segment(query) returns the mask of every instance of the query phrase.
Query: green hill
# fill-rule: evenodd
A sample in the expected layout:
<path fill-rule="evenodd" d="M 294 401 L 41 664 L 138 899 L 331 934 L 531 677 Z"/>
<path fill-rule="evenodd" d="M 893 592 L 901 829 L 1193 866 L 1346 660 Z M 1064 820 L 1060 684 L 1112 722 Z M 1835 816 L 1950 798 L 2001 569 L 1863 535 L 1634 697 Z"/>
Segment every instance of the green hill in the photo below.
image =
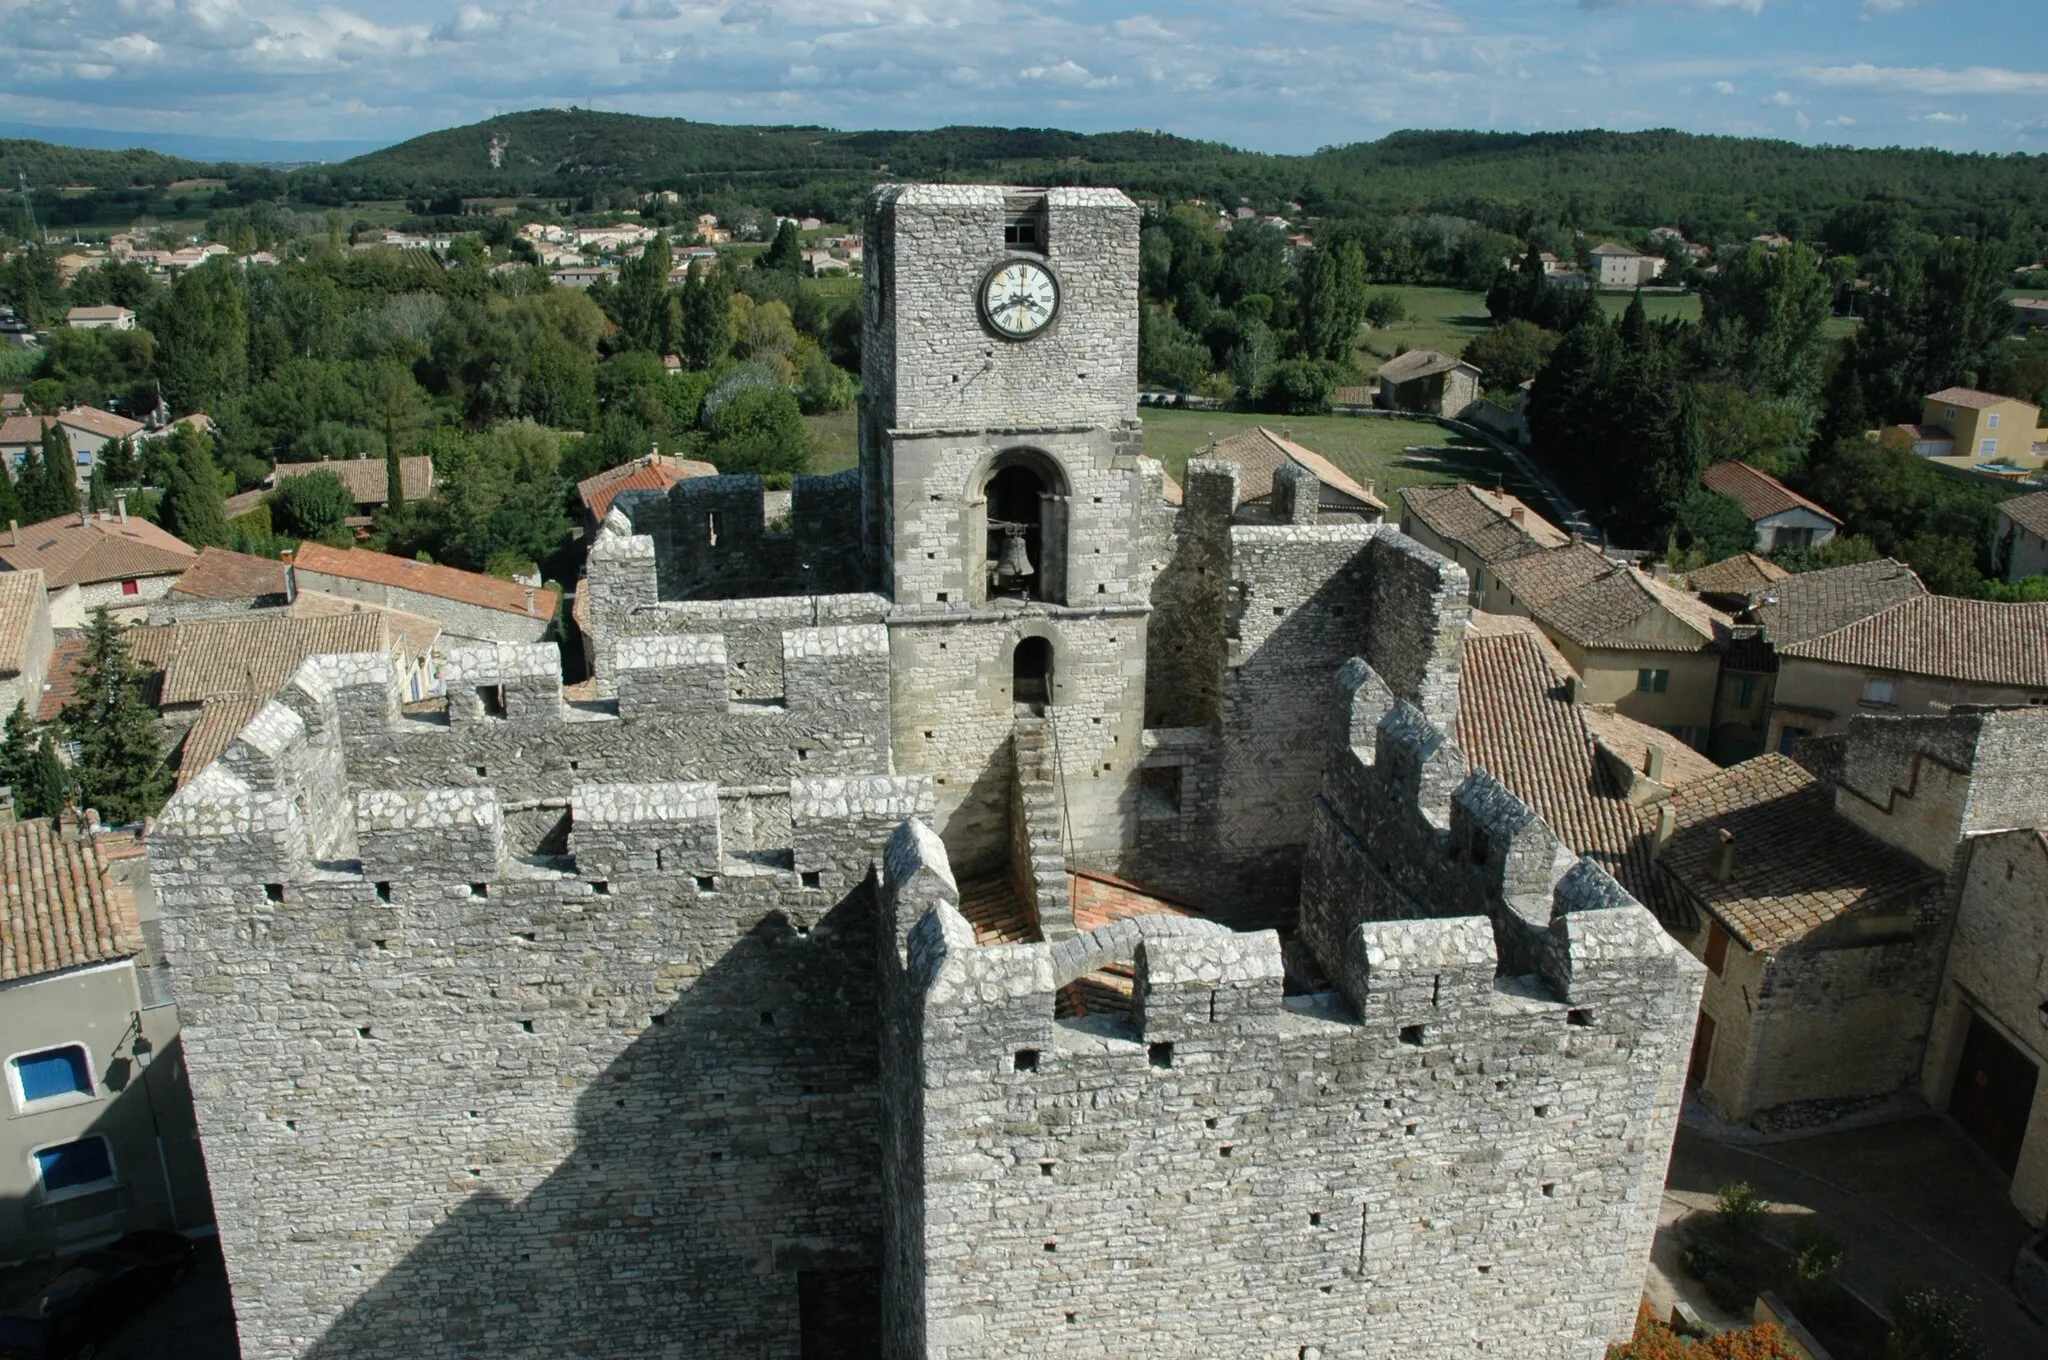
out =
<path fill-rule="evenodd" d="M 225 175 L 230 167 L 170 156 L 138 148 L 115 151 L 72 147 L 28 139 L 0 139 L 0 190 L 15 190 L 23 176 L 38 190 L 67 186 L 93 186 L 112 189 L 143 185 L 161 186 L 183 179 Z"/>

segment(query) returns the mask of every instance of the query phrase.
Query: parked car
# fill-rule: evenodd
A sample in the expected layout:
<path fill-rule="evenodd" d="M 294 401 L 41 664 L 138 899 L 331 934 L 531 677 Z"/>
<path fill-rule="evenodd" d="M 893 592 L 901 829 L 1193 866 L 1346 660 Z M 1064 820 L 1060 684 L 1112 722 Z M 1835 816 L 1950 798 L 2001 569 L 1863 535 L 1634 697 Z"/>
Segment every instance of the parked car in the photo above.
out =
<path fill-rule="evenodd" d="M 195 1249 L 190 1241 L 176 1232 L 151 1230 L 127 1234 L 111 1244 L 88 1251 L 62 1266 L 32 1298 L 0 1314 L 0 1356 L 12 1360 L 88 1360 L 98 1353 L 99 1345 L 157 1297 L 182 1281 L 192 1268 Z"/>

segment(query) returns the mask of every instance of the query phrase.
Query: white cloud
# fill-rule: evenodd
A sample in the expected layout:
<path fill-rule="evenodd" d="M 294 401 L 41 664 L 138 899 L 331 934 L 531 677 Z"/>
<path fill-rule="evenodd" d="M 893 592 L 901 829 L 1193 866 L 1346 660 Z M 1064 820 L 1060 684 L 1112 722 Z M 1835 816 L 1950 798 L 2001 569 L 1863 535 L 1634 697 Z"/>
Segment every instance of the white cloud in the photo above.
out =
<path fill-rule="evenodd" d="M 1915 121 L 1939 125 L 1954 125 L 1967 123 L 1969 119 L 1967 114 L 1957 114 L 1944 111 L 1935 111 L 1913 117 Z"/>
<path fill-rule="evenodd" d="M 1923 95 L 2048 95 L 2048 72 L 2034 72 L 1992 67 L 1975 67 L 1956 69 L 1933 67 L 1881 67 L 1867 62 L 1843 66 L 1796 68 L 1791 74 L 1800 79 L 1829 88 L 1864 90 L 1881 93 Z"/>
<path fill-rule="evenodd" d="M 485 37 L 496 32 L 504 26 L 505 19 L 503 15 L 486 10 L 476 4 L 463 4 L 457 10 L 454 16 L 433 28 L 429 36 L 436 42 L 469 42 Z"/>
<path fill-rule="evenodd" d="M 615 13 L 616 18 L 629 21 L 648 20 L 668 20 L 681 17 L 682 11 L 670 0 L 624 0 Z"/>
<path fill-rule="evenodd" d="M 1784 90 L 1777 90 L 1765 98 L 1764 103 L 1769 106 L 1776 107 L 1791 107 L 1799 102 L 1796 97 Z"/>
<path fill-rule="evenodd" d="M 1847 115 L 1834 115 L 1824 120 L 1824 125 L 1831 127 L 1850 127 L 1857 125 L 1857 119 Z"/>
<path fill-rule="evenodd" d="M 1724 96 L 1733 96 L 1739 93 L 1738 89 L 1732 81 L 1720 80 L 1713 83 L 1711 88 L 1714 93 Z"/>
<path fill-rule="evenodd" d="M 1802 131 L 1810 130 L 1811 124 L 1811 119 L 1803 110 L 1795 111 L 1794 120 L 1797 127 Z"/>
<path fill-rule="evenodd" d="M 1862 0 L 1862 9 L 1864 17 L 1879 14 L 1896 13 L 1926 0 Z"/>
<path fill-rule="evenodd" d="M 1722 10 L 1739 10 L 1753 15 L 1761 13 L 1767 0 L 1580 0 L 1580 8 L 1592 10 L 1653 4 Z"/>

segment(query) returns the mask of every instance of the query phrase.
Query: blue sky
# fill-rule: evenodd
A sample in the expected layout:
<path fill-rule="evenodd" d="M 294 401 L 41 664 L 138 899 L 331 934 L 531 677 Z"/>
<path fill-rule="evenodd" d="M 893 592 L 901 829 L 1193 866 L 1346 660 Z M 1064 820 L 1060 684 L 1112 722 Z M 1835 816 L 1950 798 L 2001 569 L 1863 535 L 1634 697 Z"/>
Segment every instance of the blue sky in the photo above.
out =
<path fill-rule="evenodd" d="M 846 128 L 935 126 L 950 123 L 1058 126 L 1088 131 L 1147 126 L 1268 151 L 1299 152 L 1376 137 L 1401 126 L 1531 130 L 1656 127 L 1846 143 L 2048 152 L 2048 0 L 1190 0 L 1186 3 L 974 0 L 203 0 L 0 0 L 0 122 L 232 137 L 390 141 L 520 108 L 570 105 L 732 122 L 817 123 Z"/>

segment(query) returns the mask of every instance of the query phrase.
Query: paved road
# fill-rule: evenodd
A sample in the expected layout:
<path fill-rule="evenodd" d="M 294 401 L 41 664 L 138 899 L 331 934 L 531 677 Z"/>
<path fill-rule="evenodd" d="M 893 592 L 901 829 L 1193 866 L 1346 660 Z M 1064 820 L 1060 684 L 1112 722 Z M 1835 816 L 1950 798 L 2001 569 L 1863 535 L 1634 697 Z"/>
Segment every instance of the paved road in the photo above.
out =
<path fill-rule="evenodd" d="M 1718 1314 L 1677 1267 L 1678 1235 L 1670 1226 L 1692 1213 L 1711 1210 L 1717 1190 L 1731 1181 L 1747 1180 L 1772 1204 L 1766 1233 L 1786 1243 L 1799 1220 L 1813 1215 L 1847 1247 L 1842 1282 L 1868 1299 L 1879 1300 L 1893 1280 L 1930 1280 L 1966 1291 L 1978 1300 L 1983 1328 L 1994 1360 L 2039 1360 L 2048 1353 L 2048 1333 L 2018 1306 L 2006 1282 L 2015 1253 L 2032 1231 L 2010 1204 L 2003 1179 L 1945 1117 L 1928 1114 L 1855 1130 L 1766 1144 L 1723 1142 L 1699 1126 L 1681 1126 L 1665 1193 L 1651 1284 L 1653 1303 L 1665 1307 L 1674 1290 L 1720 1326 L 1738 1321 Z"/>
<path fill-rule="evenodd" d="M 156 1301 L 100 1349 L 102 1360 L 239 1360 L 239 1349 L 226 1273 L 217 1240 L 202 1241 L 196 1267 L 178 1289 Z"/>

